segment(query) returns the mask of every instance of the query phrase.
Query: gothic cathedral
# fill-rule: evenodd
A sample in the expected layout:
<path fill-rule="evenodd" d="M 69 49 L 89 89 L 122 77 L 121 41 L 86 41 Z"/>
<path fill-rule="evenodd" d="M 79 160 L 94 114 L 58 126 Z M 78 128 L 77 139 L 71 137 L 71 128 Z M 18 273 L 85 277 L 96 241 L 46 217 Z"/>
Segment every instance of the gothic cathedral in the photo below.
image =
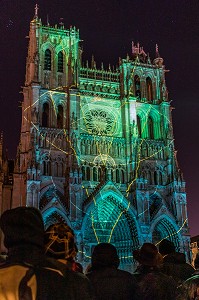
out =
<path fill-rule="evenodd" d="M 165 67 L 156 45 L 156 56 L 152 61 L 139 44 L 132 44 L 132 53 L 124 59 L 119 59 L 118 67 L 105 69 L 103 64 L 98 69 L 93 57 L 90 65 L 82 62 L 82 51 L 80 45 L 79 31 L 74 27 L 66 29 L 62 23 L 58 26 L 42 25 L 36 8 L 34 17 L 30 24 L 28 54 L 26 64 L 26 77 L 23 89 L 22 118 L 20 141 L 13 175 L 12 208 L 23 205 L 39 207 L 46 227 L 56 222 L 65 222 L 75 230 L 79 252 L 78 259 L 83 265 L 87 265 L 94 245 L 101 242 L 109 242 L 115 245 L 120 256 L 122 268 L 132 271 L 134 262 L 131 252 L 147 241 L 157 244 L 165 237 L 175 243 L 176 249 L 189 254 L 189 236 L 185 187 L 185 183 L 177 162 L 172 126 L 171 108 L 165 81 Z"/>

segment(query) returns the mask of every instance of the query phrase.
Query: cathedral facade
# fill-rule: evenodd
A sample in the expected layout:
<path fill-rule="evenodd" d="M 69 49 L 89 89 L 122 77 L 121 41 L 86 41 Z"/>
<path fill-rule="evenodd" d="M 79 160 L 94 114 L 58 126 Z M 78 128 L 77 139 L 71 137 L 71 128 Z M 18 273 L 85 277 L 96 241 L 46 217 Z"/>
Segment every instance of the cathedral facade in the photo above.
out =
<path fill-rule="evenodd" d="M 165 67 L 156 46 L 155 60 L 151 60 L 139 44 L 132 44 L 132 53 L 124 59 L 119 59 L 119 67 L 105 69 L 103 64 L 98 69 L 93 57 L 90 65 L 82 62 L 82 51 L 80 45 L 79 31 L 74 27 L 66 29 L 63 24 L 53 27 L 41 24 L 36 7 L 34 18 L 30 23 L 28 54 L 26 64 L 26 77 L 23 89 L 22 116 L 21 132 L 14 172 L 11 207 L 24 205 L 37 207 L 41 211 L 46 228 L 56 222 L 65 222 L 75 230 L 79 252 L 77 259 L 85 265 L 89 263 L 93 246 L 101 242 L 109 242 L 116 245 L 123 269 L 131 271 L 134 263 L 132 255 L 132 251 L 148 241 L 158 244 L 164 237 L 174 242 L 176 249 L 189 255 L 189 244 L 190 240 L 188 228 L 185 183 L 177 162 L 172 126 L 171 110 L 165 79 Z"/>

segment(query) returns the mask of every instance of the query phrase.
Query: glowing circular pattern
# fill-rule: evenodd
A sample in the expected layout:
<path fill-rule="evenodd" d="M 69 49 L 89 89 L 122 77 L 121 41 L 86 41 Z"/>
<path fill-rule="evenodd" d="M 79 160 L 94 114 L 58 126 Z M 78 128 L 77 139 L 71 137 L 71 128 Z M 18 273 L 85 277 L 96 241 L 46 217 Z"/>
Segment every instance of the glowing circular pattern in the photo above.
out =
<path fill-rule="evenodd" d="M 95 108 L 97 109 L 90 109 L 92 110 L 86 112 L 85 117 L 85 121 L 87 129 L 89 134 L 100 135 L 113 135 L 115 131 L 116 127 L 116 125 L 115 116 L 109 112 L 100 108 Z"/>

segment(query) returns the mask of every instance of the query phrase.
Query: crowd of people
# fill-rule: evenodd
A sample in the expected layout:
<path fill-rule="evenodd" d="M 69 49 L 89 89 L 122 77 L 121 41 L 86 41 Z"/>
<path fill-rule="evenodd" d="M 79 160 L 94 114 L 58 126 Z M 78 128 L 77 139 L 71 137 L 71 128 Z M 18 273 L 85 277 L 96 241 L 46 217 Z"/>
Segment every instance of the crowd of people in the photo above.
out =
<path fill-rule="evenodd" d="M 199 300 L 199 255 L 197 255 L 194 268 L 187 262 L 183 253 L 176 252 L 174 244 L 170 241 L 166 239 L 162 240 L 157 247 L 151 243 L 144 243 L 141 248 L 133 251 L 133 257 L 138 264 L 137 268 L 133 274 L 119 269 L 120 261 L 115 246 L 109 243 L 101 243 L 95 246 L 91 258 L 91 263 L 84 271 L 81 264 L 76 261 L 76 257 L 78 251 L 73 230 L 66 224 L 62 223 L 53 224 L 45 231 L 41 214 L 38 209 L 31 207 L 18 207 L 4 212 L 1 216 L 0 221 L 0 226 L 4 236 L 4 244 L 7 249 L 7 253 L 1 256 L 0 265 L 0 300 L 74 300 L 78 299 L 87 300 L 135 300 L 139 299 L 148 300 Z"/>

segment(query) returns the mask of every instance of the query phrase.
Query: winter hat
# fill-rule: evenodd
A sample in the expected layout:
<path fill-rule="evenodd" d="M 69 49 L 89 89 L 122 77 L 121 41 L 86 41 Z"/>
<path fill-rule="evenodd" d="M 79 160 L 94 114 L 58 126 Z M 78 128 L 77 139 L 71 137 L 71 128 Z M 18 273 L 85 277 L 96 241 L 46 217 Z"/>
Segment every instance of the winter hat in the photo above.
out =
<path fill-rule="evenodd" d="M 157 266 L 161 264 L 163 259 L 162 255 L 158 252 L 158 250 L 154 244 L 150 243 L 144 243 L 140 250 L 134 250 L 133 252 L 133 256 L 140 264 L 148 266 Z"/>
<path fill-rule="evenodd" d="M 92 268 L 114 266 L 118 268 L 120 262 L 119 259 L 116 248 L 112 244 L 108 243 L 101 243 L 94 247 L 91 260 L 92 266 Z"/>
<path fill-rule="evenodd" d="M 175 251 L 175 246 L 173 242 L 169 240 L 165 239 L 163 239 L 159 244 L 159 251 L 163 256 L 168 254 L 176 252 Z"/>
<path fill-rule="evenodd" d="M 45 233 L 44 241 L 45 245 L 45 251 L 47 255 L 58 259 L 68 259 L 66 260 L 72 259 L 75 257 L 78 251 L 77 247 L 75 243 L 74 234 L 73 230 L 66 224 L 62 223 L 57 223 L 48 227 L 48 228 Z"/>
<path fill-rule="evenodd" d="M 7 249 L 11 248 L 15 246 L 24 245 L 35 245 L 40 247 L 44 247 L 44 226 L 41 213 L 37 208 L 31 207 L 19 207 L 12 209 L 8 210 L 3 213 L 0 219 L 0 226 L 4 234 L 4 244 Z"/>

